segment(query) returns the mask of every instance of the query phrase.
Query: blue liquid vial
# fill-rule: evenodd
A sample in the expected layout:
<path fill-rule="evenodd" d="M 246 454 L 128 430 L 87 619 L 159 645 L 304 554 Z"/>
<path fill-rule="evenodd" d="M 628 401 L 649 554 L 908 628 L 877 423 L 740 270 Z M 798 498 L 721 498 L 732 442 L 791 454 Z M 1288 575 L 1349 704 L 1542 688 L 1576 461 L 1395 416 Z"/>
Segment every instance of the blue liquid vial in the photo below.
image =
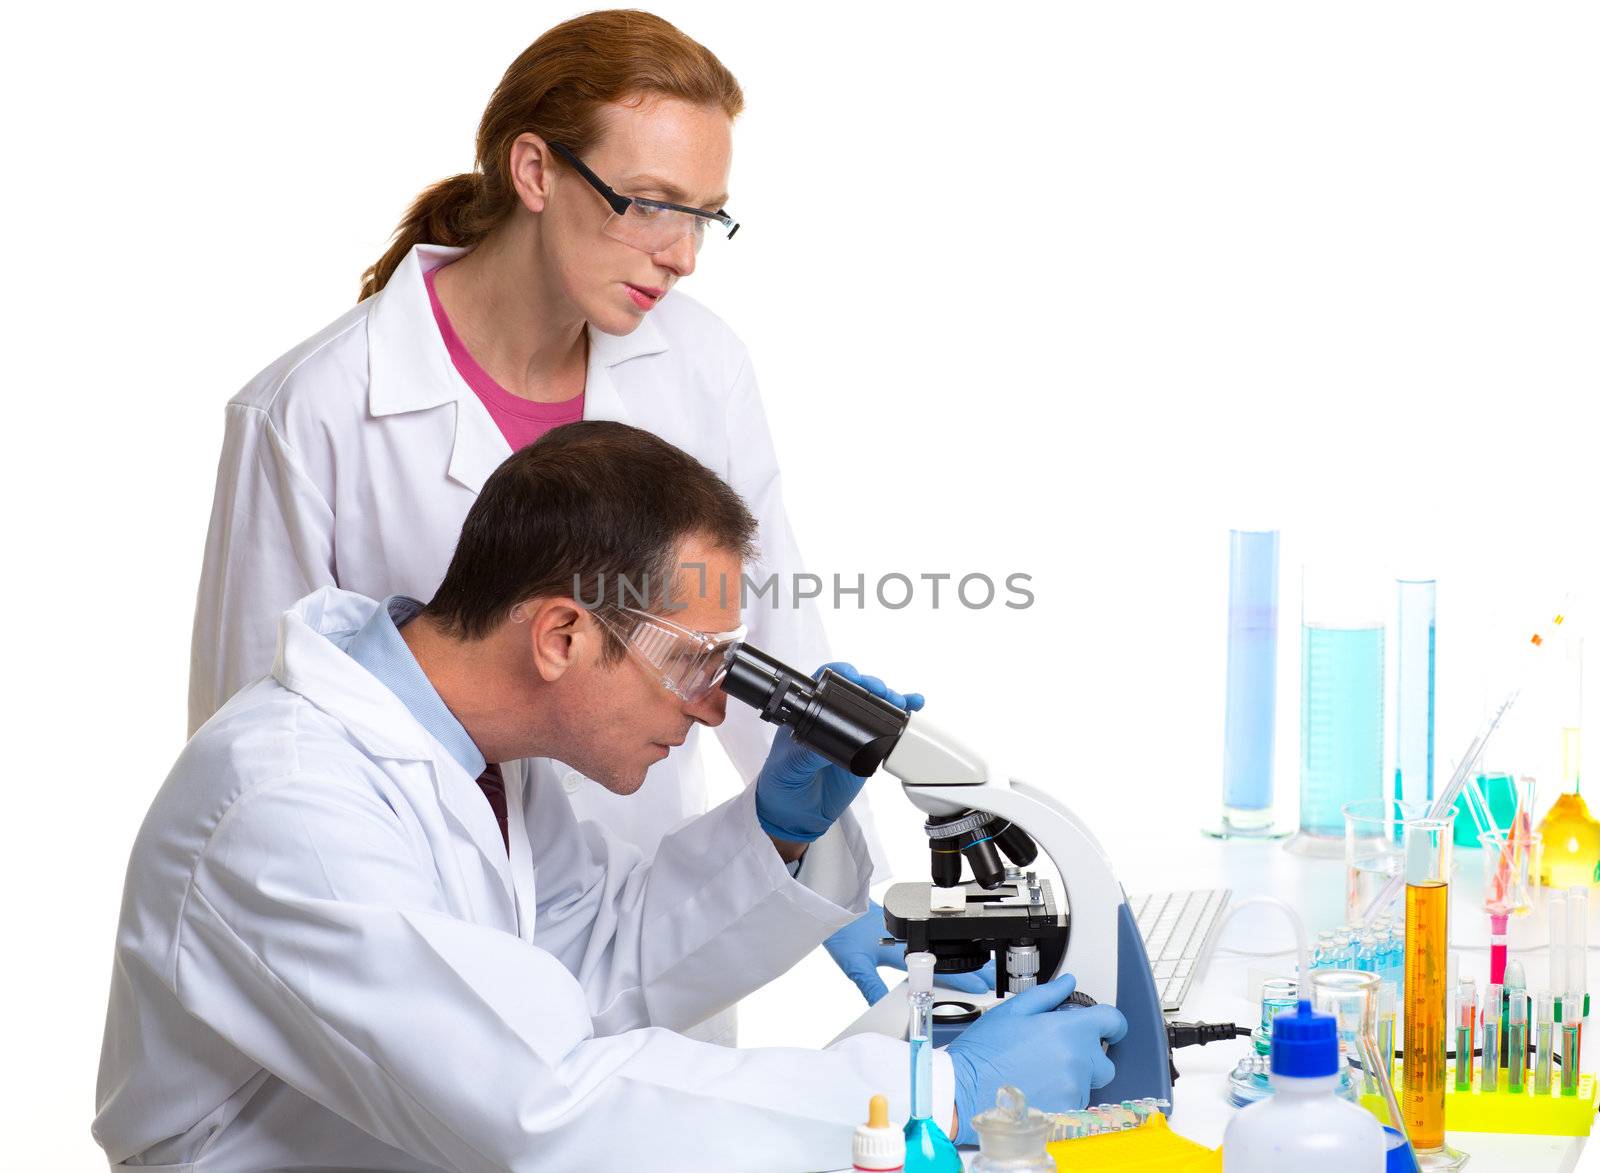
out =
<path fill-rule="evenodd" d="M 1352 801 L 1383 798 L 1384 736 L 1384 677 L 1385 629 L 1381 621 L 1368 626 L 1336 627 L 1307 622 L 1302 626 L 1301 791 L 1300 828 L 1302 835 L 1328 841 L 1330 855 L 1341 849 L 1344 827 L 1342 808 Z"/>
<path fill-rule="evenodd" d="M 1397 579 L 1398 605 L 1397 613 L 1396 762 L 1394 799 L 1424 807 L 1433 799 L 1434 769 L 1436 633 L 1436 580 Z"/>
<path fill-rule="evenodd" d="M 904 1128 L 906 1147 L 904 1173 L 963 1173 L 963 1163 L 957 1149 L 942 1127 L 931 1119 L 932 1063 L 932 1019 L 934 955 L 926 952 L 907 953 L 909 1019 L 911 1116 Z"/>
<path fill-rule="evenodd" d="M 1229 588 L 1222 822 L 1219 837 L 1273 835 L 1273 768 L 1276 716 L 1279 580 L 1279 532 L 1236 530 L 1230 531 Z"/>

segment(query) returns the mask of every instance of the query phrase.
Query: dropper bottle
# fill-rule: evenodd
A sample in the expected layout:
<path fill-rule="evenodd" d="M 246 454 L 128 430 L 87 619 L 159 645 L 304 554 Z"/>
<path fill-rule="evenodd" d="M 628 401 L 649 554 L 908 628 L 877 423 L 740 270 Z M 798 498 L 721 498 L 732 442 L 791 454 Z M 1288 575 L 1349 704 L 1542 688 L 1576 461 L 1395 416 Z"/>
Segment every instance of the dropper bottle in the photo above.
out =
<path fill-rule="evenodd" d="M 903 1135 L 889 1124 L 888 1103 L 886 1096 L 874 1095 L 869 1100 L 869 1120 L 856 1128 L 852 1148 L 853 1173 L 901 1173 L 904 1166 L 905 1143 Z"/>
<path fill-rule="evenodd" d="M 911 1116 L 905 1127 L 905 1173 L 963 1173 L 963 1163 L 958 1151 L 943 1129 L 931 1119 L 932 1081 L 932 1021 L 934 954 L 927 952 L 907 953 L 910 1062 Z"/>

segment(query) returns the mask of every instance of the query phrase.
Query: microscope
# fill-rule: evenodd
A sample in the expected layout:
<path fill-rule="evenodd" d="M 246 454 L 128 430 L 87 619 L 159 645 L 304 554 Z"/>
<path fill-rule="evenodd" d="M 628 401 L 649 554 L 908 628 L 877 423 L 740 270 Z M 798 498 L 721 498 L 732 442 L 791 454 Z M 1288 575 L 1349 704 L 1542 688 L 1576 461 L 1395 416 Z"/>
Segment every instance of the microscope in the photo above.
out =
<path fill-rule="evenodd" d="M 1172 1070 L 1165 1021 L 1141 935 L 1103 849 L 1084 824 L 1052 796 L 1024 782 L 992 782 L 984 760 L 917 714 L 907 713 L 829 669 L 814 680 L 744 643 L 732 651 L 722 686 L 727 693 L 757 709 L 765 721 L 788 727 L 796 741 L 862 778 L 882 767 L 899 779 L 909 800 L 927 815 L 932 882 L 891 885 L 883 901 L 886 931 L 912 950 L 935 954 L 935 973 L 972 972 L 996 960 L 996 992 L 1002 998 L 1069 971 L 1076 976 L 1075 1004 L 1114 1003 L 1128 1020 L 1128 1034 L 1107 1050 L 1117 1070 L 1113 1081 L 1091 1094 L 1092 1103 L 1171 1095 Z M 905 1015 L 892 1019 L 894 999 L 886 998 L 846 1034 L 866 1029 L 904 1036 Z M 1058 904 L 1049 880 L 1028 869 L 1042 848 L 1058 872 L 1065 890 Z M 972 871 L 973 883 L 963 884 L 963 861 Z"/>

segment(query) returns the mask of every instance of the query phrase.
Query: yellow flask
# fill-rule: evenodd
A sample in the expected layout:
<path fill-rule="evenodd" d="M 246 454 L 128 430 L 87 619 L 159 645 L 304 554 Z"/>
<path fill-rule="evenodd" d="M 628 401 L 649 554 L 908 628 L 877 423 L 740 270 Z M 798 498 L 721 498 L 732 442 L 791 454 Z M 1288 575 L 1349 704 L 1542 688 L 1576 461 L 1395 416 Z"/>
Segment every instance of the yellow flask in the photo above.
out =
<path fill-rule="evenodd" d="M 1545 887 L 1566 888 L 1571 886 L 1600 884 L 1600 823 L 1591 817 L 1583 799 L 1578 793 L 1562 793 L 1539 825 L 1543 846 L 1540 882 Z"/>

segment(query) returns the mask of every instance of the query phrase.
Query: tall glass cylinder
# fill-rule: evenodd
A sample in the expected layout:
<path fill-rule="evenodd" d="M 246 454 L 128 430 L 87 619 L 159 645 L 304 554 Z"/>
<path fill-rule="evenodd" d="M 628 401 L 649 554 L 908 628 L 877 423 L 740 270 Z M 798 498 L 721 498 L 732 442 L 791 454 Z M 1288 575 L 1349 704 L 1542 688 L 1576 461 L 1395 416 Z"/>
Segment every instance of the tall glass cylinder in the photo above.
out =
<path fill-rule="evenodd" d="M 1407 1134 L 1423 1169 L 1454 1169 L 1464 1162 L 1464 1156 L 1445 1145 L 1446 1052 L 1450 1041 L 1448 958 L 1448 889 L 1453 834 L 1451 818 L 1415 820 L 1405 827 L 1406 912 L 1404 1014 L 1404 1075 L 1401 1102 Z"/>
<path fill-rule="evenodd" d="M 1420 805 L 1433 799 L 1435 716 L 1436 613 L 1436 581 L 1399 579 L 1397 583 L 1398 598 L 1397 621 L 1396 745 L 1395 800 Z"/>
<path fill-rule="evenodd" d="M 1220 837 L 1275 837 L 1283 833 L 1274 828 L 1273 813 L 1278 639 L 1279 531 L 1235 530 L 1230 531 L 1229 581 L 1222 815 L 1220 829 L 1212 832 Z"/>
<path fill-rule="evenodd" d="M 1299 834 L 1292 845 L 1303 852 L 1338 857 L 1343 851 L 1343 806 L 1352 802 L 1383 797 L 1385 608 L 1371 581 L 1352 574 L 1308 569 L 1303 578 Z"/>

